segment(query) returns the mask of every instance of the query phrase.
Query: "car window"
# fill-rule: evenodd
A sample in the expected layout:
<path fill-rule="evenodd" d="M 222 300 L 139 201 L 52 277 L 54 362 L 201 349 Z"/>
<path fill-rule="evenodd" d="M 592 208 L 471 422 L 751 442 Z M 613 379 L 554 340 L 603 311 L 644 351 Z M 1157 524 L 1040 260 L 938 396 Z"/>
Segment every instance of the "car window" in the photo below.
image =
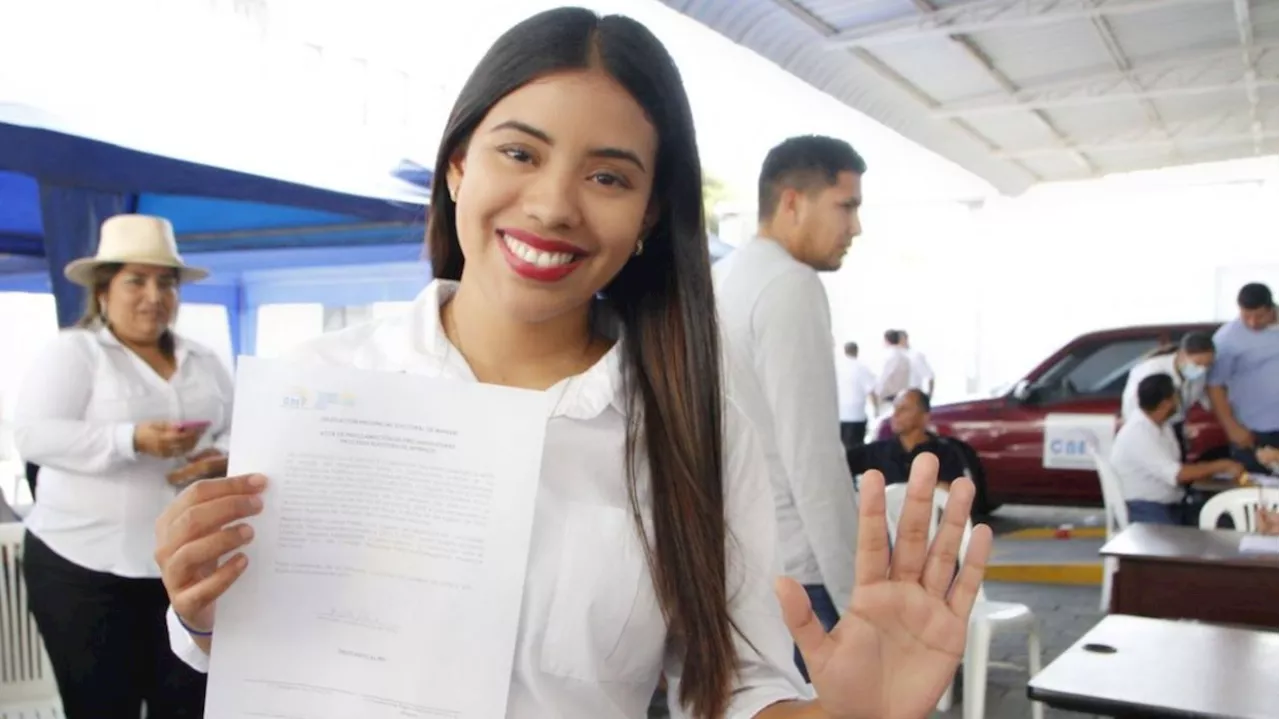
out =
<path fill-rule="evenodd" d="M 1048 400 L 1082 397 L 1118 397 L 1122 394 L 1129 370 L 1138 362 L 1161 344 L 1158 337 L 1126 338 L 1112 342 L 1092 343 L 1079 346 L 1049 369 L 1036 384 L 1043 399 Z"/>

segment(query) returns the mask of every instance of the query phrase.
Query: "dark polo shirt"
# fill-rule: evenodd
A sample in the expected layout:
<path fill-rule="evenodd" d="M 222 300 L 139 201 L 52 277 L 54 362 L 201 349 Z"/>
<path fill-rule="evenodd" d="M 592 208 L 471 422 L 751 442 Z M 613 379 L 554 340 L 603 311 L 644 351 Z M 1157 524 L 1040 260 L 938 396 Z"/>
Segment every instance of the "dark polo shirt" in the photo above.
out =
<path fill-rule="evenodd" d="M 904 483 L 908 480 L 911 464 L 917 455 L 927 452 L 935 455 L 939 463 L 939 482 L 950 482 L 964 475 L 966 467 L 964 456 L 956 446 L 948 439 L 929 433 L 928 438 L 908 452 L 896 436 L 888 439 L 878 440 L 862 446 L 851 448 L 847 454 L 851 472 L 856 476 L 874 468 L 884 475 L 886 484 Z"/>

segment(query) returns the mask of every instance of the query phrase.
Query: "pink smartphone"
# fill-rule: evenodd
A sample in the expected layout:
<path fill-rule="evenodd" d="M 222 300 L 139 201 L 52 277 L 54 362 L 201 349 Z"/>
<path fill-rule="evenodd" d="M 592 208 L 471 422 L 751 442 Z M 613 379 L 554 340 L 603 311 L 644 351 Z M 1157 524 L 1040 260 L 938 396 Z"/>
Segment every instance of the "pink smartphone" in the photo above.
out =
<path fill-rule="evenodd" d="M 177 423 L 177 428 L 182 432 L 203 430 L 211 425 L 211 421 L 197 420 L 187 421 Z"/>

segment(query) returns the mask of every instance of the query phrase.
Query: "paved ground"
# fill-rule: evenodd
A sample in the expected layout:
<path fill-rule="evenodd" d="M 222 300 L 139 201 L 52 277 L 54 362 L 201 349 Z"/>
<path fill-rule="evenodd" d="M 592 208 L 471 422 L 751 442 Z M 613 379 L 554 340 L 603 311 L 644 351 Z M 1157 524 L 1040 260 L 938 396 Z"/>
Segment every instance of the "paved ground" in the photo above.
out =
<path fill-rule="evenodd" d="M 1102 618 L 1103 614 L 1099 609 L 1100 589 L 1096 587 L 989 583 L 985 587 L 988 598 L 994 600 L 1020 602 L 1028 605 L 1040 620 L 1040 633 L 1043 650 L 1042 662 L 1046 665 L 1069 647 Z M 1015 635 L 995 636 L 991 650 L 991 657 L 994 662 L 1016 664 L 1020 669 L 993 667 L 989 668 L 985 719 L 1025 719 L 1030 716 L 1030 704 L 1026 697 L 1025 685 L 1027 681 L 1025 637 Z M 961 717 L 961 698 L 958 689 L 955 694 L 955 704 L 949 712 L 936 716 Z M 1080 716 L 1071 713 L 1046 710 L 1046 718 Z"/>
<path fill-rule="evenodd" d="M 1008 505 L 998 509 L 991 515 L 982 520 L 990 525 L 997 535 L 1004 534 L 1021 529 L 1045 527 L 1057 527 L 1067 523 L 1077 527 L 1100 527 L 1104 525 L 1102 508 L 1043 507 L 1022 505 Z"/>
<path fill-rule="evenodd" d="M 1099 588 L 1055 585 L 1005 584 L 988 582 L 985 587 L 988 599 L 1026 603 L 1039 619 L 1043 654 L 1042 661 L 1046 665 L 1068 648 L 1103 616 L 1098 607 L 1100 597 Z M 984 719 L 1026 719 L 1031 716 L 1030 704 L 1026 697 L 1025 687 L 1027 680 L 1025 635 L 996 635 L 991 650 L 991 661 L 1016 665 L 1017 669 L 995 666 L 989 669 L 986 703 Z M 962 716 L 962 700 L 958 678 L 954 705 L 947 713 L 935 713 L 936 717 L 958 718 Z M 1046 709 L 1046 719 L 1064 719 L 1080 715 Z M 650 715 L 651 719 L 666 718 L 665 710 L 655 709 Z"/>

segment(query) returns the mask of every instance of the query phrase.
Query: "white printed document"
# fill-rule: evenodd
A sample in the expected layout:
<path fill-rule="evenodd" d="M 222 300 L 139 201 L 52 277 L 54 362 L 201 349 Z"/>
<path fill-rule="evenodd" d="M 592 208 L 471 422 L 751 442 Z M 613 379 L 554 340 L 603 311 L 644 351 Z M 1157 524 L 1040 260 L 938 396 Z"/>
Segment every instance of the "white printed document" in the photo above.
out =
<path fill-rule="evenodd" d="M 241 357 L 237 376 L 230 474 L 260 473 L 269 477 L 262 514 L 253 519 L 256 537 L 247 549 L 249 568 L 218 603 L 205 716 L 209 719 L 418 719 L 491 719 L 505 715 L 549 405 L 545 393 L 392 373 L 308 366 Z"/>

